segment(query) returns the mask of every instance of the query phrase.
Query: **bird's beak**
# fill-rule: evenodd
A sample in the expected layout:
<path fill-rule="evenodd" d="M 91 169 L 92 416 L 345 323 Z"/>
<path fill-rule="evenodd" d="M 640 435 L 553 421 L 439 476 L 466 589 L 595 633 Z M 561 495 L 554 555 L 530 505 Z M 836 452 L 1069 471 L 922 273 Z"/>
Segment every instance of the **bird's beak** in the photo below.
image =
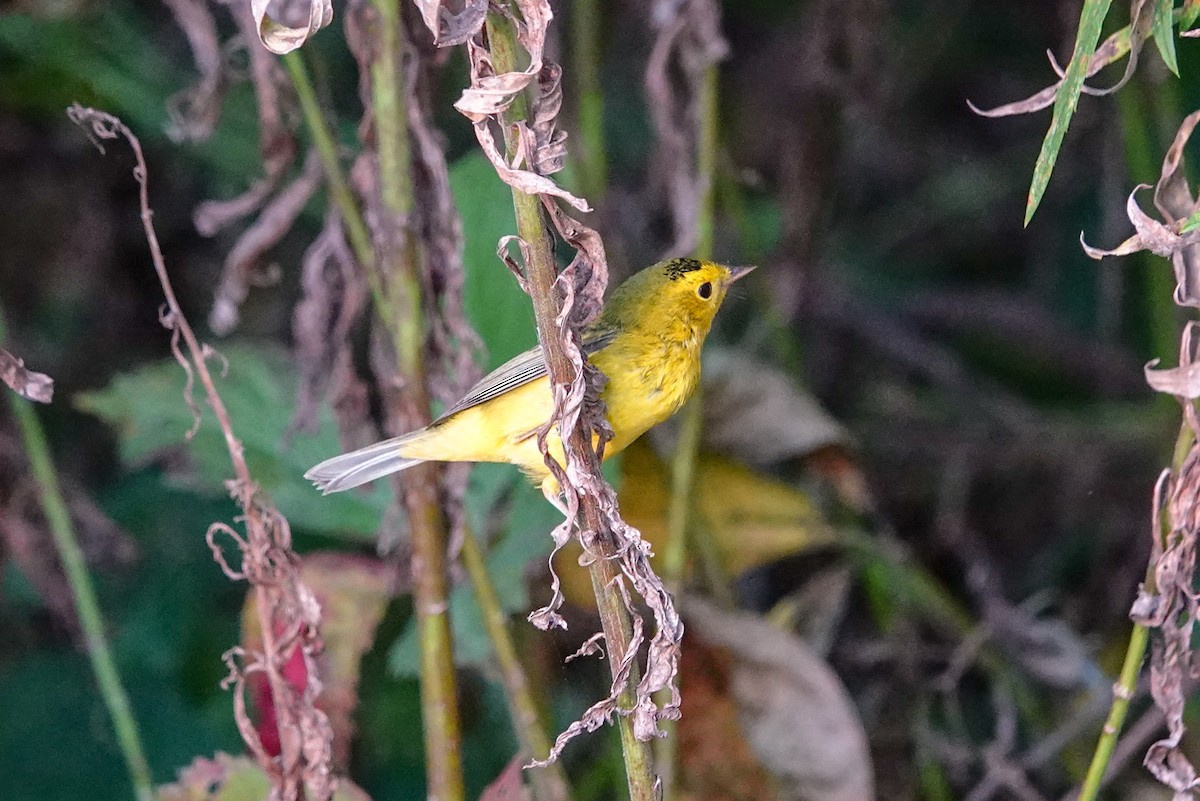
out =
<path fill-rule="evenodd" d="M 733 266 L 729 268 L 730 274 L 726 282 L 727 285 L 733 283 L 746 275 L 755 269 L 757 265 L 743 265 L 739 266 Z"/>

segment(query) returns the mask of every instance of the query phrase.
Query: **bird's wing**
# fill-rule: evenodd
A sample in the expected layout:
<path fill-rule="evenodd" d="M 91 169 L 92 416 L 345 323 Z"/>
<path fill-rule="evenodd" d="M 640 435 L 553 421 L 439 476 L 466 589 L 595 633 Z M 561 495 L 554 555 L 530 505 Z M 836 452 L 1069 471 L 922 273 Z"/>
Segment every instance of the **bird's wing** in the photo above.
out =
<path fill-rule="evenodd" d="M 539 345 L 516 356 L 497 368 L 472 387 L 465 396 L 444 412 L 436 423 L 466 409 L 479 405 L 499 396 L 510 390 L 547 375 L 547 367 Z M 582 348 L 585 354 L 591 355 L 609 344 L 617 333 L 616 329 L 589 330 L 582 336 Z"/>

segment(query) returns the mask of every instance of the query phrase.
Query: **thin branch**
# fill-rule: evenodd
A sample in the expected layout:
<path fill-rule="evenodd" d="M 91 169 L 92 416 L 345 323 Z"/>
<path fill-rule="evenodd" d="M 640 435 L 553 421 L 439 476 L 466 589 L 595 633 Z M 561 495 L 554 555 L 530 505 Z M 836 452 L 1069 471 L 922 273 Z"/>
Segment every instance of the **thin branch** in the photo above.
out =
<path fill-rule="evenodd" d="M 597 558 L 590 561 L 589 570 L 597 601 L 619 708 L 628 711 L 637 708 L 638 667 L 629 650 L 635 634 L 622 594 L 622 572 L 613 559 L 619 555 L 617 539 L 597 498 L 586 494 L 577 498 L 585 525 L 595 541 L 587 543 Z M 527 245 L 526 276 L 534 308 L 538 332 L 552 385 L 569 386 L 575 381 L 576 369 L 566 353 L 559 329 L 560 310 L 554 289 L 558 276 L 551 236 L 544 223 L 540 198 L 513 187 L 512 193 L 519 237 Z M 621 737 L 631 801 L 653 801 L 655 788 L 649 744 L 639 739 L 629 716 L 622 714 L 616 719 Z M 511 20 L 496 12 L 488 14 L 487 31 L 493 63 L 498 74 L 518 72 L 516 34 Z M 591 477 L 600 477 L 599 462 L 588 431 L 577 425 L 561 432 L 568 461 L 580 465 Z M 526 97 L 518 92 L 504 117 L 504 132 L 509 154 L 515 154 L 519 144 L 516 123 L 530 119 Z"/>
<path fill-rule="evenodd" d="M 252 585 L 263 643 L 263 654 L 246 654 L 238 647 L 224 655 L 231 672 L 224 685 L 234 687 L 235 717 L 239 730 L 284 801 L 298 801 L 301 797 L 325 801 L 332 797 L 337 782 L 332 773 L 332 732 L 326 715 L 313 705 L 320 686 L 316 656 L 323 648 L 319 634 L 320 608 L 311 590 L 301 581 L 288 523 L 258 490 L 245 461 L 242 442 L 235 436 L 226 407 L 217 390 L 206 361 L 212 351 L 199 343 L 177 301 L 153 225 L 153 217 L 148 198 L 148 172 L 139 140 L 120 120 L 110 114 L 74 105 L 68 110 L 69 117 L 87 130 L 102 150 L 102 141 L 123 138 L 129 143 L 137 162 L 133 173 L 139 187 L 139 209 L 145 235 L 167 305 L 160 319 L 172 332 L 172 352 L 188 376 L 189 393 L 194 375 L 199 377 L 209 405 L 224 436 L 236 478 L 229 483 L 231 494 L 242 510 L 246 533 L 245 539 L 221 522 L 210 527 L 207 539 L 221 568 L 232 578 L 244 578 Z M 246 674 L 253 671 L 265 672 L 274 702 L 281 752 L 277 759 L 268 757 L 246 712 L 243 694 Z M 298 649 L 304 660 L 307 680 L 301 689 L 294 686 L 283 676 L 283 665 Z M 232 569 L 213 539 L 218 532 L 229 536 L 242 554 L 240 569 Z M 179 338 L 185 342 L 187 358 L 179 348 Z"/>
<path fill-rule="evenodd" d="M 50 531 L 70 587 L 84 637 L 85 645 L 101 696 L 110 716 L 138 801 L 150 801 L 154 797 L 152 777 L 133 712 L 109 646 L 96 593 L 60 487 L 44 431 L 29 402 L 12 393 L 9 399 L 23 439 L 25 449 Z M 0 314 L 0 344 L 6 339 L 5 322 Z"/>
<path fill-rule="evenodd" d="M 494 651 L 518 741 L 526 759 L 546 759 L 552 745 L 547 733 L 510 631 L 509 623 L 488 570 L 480 544 L 473 532 L 467 531 L 464 536 L 461 554 Z M 529 775 L 535 801 L 566 801 L 570 795 L 566 774 L 558 760 L 531 771 Z"/>
<path fill-rule="evenodd" d="M 371 272 L 370 267 L 375 264 L 374 249 L 370 235 L 341 169 L 336 143 L 323 115 L 302 57 L 299 52 L 293 51 L 283 56 L 282 60 L 287 68 L 300 103 L 307 127 L 322 161 L 331 197 L 341 216 L 347 232 L 347 238 L 357 259 Z M 373 284 L 371 289 L 378 299 L 382 297 L 382 289 Z"/>

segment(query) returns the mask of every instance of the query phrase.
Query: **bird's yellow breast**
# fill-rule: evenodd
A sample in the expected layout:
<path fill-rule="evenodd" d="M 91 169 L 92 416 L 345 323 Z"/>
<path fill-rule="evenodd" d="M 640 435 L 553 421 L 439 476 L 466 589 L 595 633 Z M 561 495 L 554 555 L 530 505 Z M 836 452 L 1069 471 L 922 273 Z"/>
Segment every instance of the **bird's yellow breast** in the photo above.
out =
<path fill-rule="evenodd" d="M 622 332 L 590 358 L 608 379 L 602 394 L 615 438 L 605 448 L 605 458 L 620 452 L 647 430 L 668 418 L 684 404 L 699 381 L 699 343 L 686 339 L 673 342 L 632 332 Z M 467 408 L 428 428 L 424 435 L 403 445 L 403 457 L 447 461 L 490 461 L 515 463 L 539 482 L 549 474 L 536 442 L 536 431 L 552 414 L 552 400 L 548 379 L 544 377 L 515 388 L 478 406 Z M 561 462 L 564 450 L 555 431 L 548 439 L 551 454 Z"/>

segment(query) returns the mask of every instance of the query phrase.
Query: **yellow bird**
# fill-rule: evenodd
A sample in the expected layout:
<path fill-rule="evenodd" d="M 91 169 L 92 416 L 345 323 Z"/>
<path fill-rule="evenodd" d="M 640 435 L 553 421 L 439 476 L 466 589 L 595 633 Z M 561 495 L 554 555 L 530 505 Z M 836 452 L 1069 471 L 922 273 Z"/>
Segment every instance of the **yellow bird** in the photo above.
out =
<path fill-rule="evenodd" d="M 647 430 L 671 416 L 685 403 L 700 382 L 700 350 L 730 285 L 753 269 L 749 266 L 729 267 L 712 262 L 686 258 L 660 262 L 633 275 L 614 290 L 600 317 L 582 335 L 583 350 L 608 379 L 602 393 L 614 437 L 605 447 L 605 458 L 620 452 Z M 553 414 L 546 364 L 538 346 L 499 366 L 438 419 L 425 428 L 326 460 L 304 474 L 326 493 L 342 491 L 426 461 L 508 462 L 519 466 L 552 497 L 557 489 L 537 445 L 536 432 Z M 548 438 L 550 452 L 561 464 L 564 450 L 555 431 Z"/>

